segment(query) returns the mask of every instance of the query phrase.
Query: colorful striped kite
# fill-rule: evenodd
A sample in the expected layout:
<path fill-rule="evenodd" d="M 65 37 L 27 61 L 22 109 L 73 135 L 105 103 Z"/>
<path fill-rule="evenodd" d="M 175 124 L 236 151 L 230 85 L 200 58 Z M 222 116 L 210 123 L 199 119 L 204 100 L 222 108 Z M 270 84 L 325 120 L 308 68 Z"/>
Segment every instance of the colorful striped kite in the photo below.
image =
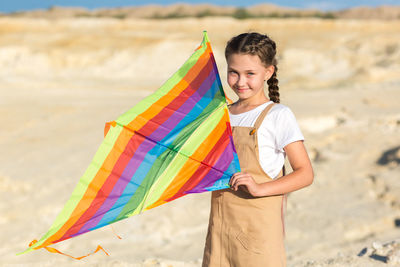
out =
<path fill-rule="evenodd" d="M 154 93 L 143 100 L 116 120 L 106 125 L 104 140 L 62 211 L 48 231 L 39 241 L 35 241 L 25 252 L 41 248 L 56 250 L 47 246 L 113 223 L 176 199 L 190 193 L 197 193 L 228 188 L 228 183 L 232 174 L 241 170 L 233 143 L 226 100 L 206 31 L 204 37 L 200 46 L 176 73 Z"/>

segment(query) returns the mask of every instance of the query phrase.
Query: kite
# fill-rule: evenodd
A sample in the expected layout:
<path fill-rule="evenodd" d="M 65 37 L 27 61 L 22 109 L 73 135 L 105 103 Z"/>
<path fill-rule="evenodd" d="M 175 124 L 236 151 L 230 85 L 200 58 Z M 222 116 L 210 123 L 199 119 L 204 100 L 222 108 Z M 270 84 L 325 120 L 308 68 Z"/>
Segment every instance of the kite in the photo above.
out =
<path fill-rule="evenodd" d="M 230 179 L 233 174 L 240 171 L 239 161 L 233 142 L 226 99 L 206 31 L 204 32 L 203 41 L 181 68 L 156 91 L 114 121 L 106 124 L 104 139 L 89 166 L 79 181 L 70 198 L 46 234 L 38 241 L 34 240 L 25 252 L 45 248 L 51 252 L 60 252 L 48 246 L 113 223 L 166 203 L 190 193 L 198 193 L 228 188 Z"/>

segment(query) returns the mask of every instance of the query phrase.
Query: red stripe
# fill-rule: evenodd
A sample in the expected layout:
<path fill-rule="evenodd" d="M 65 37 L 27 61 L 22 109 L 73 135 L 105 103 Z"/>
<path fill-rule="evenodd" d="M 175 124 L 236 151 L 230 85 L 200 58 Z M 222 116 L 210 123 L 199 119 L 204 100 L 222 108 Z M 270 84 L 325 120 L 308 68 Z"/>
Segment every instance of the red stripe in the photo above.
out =
<path fill-rule="evenodd" d="M 226 124 L 227 129 L 229 137 L 230 136 L 234 135 L 232 134 L 231 125 L 229 121 L 227 121 Z"/>
<path fill-rule="evenodd" d="M 197 186 L 197 185 L 207 174 L 211 170 L 211 166 L 215 165 L 215 164 L 225 150 L 228 145 L 229 145 L 230 141 L 227 129 L 215 145 L 202 162 L 198 168 L 194 173 L 188 180 L 179 190 L 175 195 L 164 201 L 171 201 L 180 197 L 184 196 L 186 191 L 190 191 L 192 189 Z"/>

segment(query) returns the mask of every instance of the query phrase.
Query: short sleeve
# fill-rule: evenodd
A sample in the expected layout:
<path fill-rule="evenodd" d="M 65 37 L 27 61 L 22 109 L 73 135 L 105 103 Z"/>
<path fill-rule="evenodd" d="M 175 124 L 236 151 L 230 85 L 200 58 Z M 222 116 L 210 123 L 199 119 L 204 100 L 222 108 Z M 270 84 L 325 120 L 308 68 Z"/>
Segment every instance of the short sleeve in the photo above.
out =
<path fill-rule="evenodd" d="M 276 146 L 280 151 L 284 152 L 283 148 L 287 145 L 293 142 L 297 141 L 304 140 L 304 137 L 302 133 L 295 117 L 292 111 L 288 107 L 284 106 L 276 114 L 275 122 L 276 126 L 275 131 L 276 129 L 275 138 Z"/>

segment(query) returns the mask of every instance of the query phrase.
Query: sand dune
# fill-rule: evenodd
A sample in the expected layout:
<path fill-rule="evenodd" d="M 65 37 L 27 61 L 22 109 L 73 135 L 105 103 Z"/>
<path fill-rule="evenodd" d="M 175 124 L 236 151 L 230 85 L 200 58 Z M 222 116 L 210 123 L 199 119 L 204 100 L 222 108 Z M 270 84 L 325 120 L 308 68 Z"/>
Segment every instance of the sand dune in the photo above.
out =
<path fill-rule="evenodd" d="M 1 266 L 200 266 L 209 210 L 209 194 L 189 196 L 115 224 L 115 231 L 124 238 L 117 239 L 109 227 L 57 244 L 57 248 L 75 255 L 88 253 L 100 244 L 111 254 L 110 258 L 100 253 L 79 262 L 41 250 L 16 257 L 16 253 L 24 250 L 30 241 L 44 234 L 68 198 L 78 180 L 88 165 L 102 139 L 104 122 L 114 119 L 157 88 L 177 69 L 199 44 L 204 29 L 208 30 L 226 92 L 233 97 L 225 83 L 226 69 L 223 56 L 224 43 L 233 35 L 243 31 L 254 30 L 268 33 L 277 41 L 279 49 L 279 75 L 282 103 L 292 108 L 303 131 L 316 174 L 315 183 L 309 188 L 289 194 L 287 217 L 287 249 L 289 266 L 385 266 L 398 264 L 400 213 L 400 149 L 399 144 L 400 122 L 400 41 L 398 35 L 399 21 L 368 20 L 268 19 L 236 20 L 229 18 L 216 18 L 168 20 L 93 18 L 60 19 L 56 20 L 2 17 L 0 21 L 0 145 L 0 186 Z"/>
<path fill-rule="evenodd" d="M 27 75 L 37 77 L 43 75 L 60 76 L 77 75 L 83 78 L 102 78 L 104 73 L 113 73 L 106 79 L 124 80 L 135 79 L 135 85 L 146 86 L 149 80 L 159 83 L 165 80 L 179 65 L 191 51 L 201 37 L 201 30 L 208 30 L 223 76 L 225 71 L 222 53 L 224 43 L 234 33 L 251 30 L 256 30 L 269 33 L 281 45 L 279 50 L 281 81 L 285 88 L 317 88 L 338 87 L 348 84 L 364 84 L 390 82 L 397 79 L 400 71 L 400 46 L 398 42 L 397 32 L 400 22 L 367 21 L 307 20 L 253 20 L 239 21 L 227 18 L 197 19 L 187 19 L 181 24 L 179 20 L 157 21 L 140 20 L 90 19 L 60 20 L 56 21 L 24 19 L 8 19 L 1 19 L 0 30 L 2 34 L 0 56 L 0 75 L 9 76 Z M 165 56 L 165 50 L 173 53 L 174 60 Z M 143 67 L 148 61 L 157 62 L 150 67 Z M 225 27 L 236 31 L 224 31 Z"/>

